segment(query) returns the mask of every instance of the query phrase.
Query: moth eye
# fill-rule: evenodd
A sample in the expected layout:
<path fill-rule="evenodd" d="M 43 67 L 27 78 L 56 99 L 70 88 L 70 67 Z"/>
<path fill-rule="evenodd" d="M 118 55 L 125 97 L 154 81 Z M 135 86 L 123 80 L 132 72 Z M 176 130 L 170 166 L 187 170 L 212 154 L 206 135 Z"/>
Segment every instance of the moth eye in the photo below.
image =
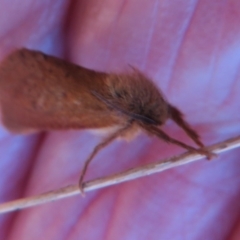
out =
<path fill-rule="evenodd" d="M 121 90 L 119 91 L 115 91 L 115 97 L 123 99 L 123 98 L 127 96 L 127 92 L 125 90 Z"/>
<path fill-rule="evenodd" d="M 114 93 L 116 94 L 116 97 L 121 98 L 123 96 L 118 92 Z"/>

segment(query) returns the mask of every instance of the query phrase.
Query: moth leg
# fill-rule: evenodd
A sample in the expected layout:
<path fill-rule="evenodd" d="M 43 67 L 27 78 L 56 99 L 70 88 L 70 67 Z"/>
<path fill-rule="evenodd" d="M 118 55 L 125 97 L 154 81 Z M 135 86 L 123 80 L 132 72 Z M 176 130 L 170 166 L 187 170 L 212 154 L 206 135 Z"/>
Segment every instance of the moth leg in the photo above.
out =
<path fill-rule="evenodd" d="M 164 132 L 158 128 L 154 126 L 151 126 L 146 129 L 147 131 L 157 136 L 167 142 L 172 143 L 176 145 L 180 146 L 190 151 L 196 152 L 202 155 L 205 155 L 209 160 L 212 156 L 213 158 L 213 153 L 210 152 L 202 148 L 201 149 L 197 149 L 186 144 L 173 138 L 169 136 Z"/>
<path fill-rule="evenodd" d="M 203 143 L 200 141 L 200 137 L 198 135 L 189 125 L 183 118 L 183 114 L 176 108 L 170 105 L 169 106 L 170 118 L 180 127 L 186 132 L 186 133 L 198 146 L 203 147 L 204 147 Z"/>
<path fill-rule="evenodd" d="M 126 131 L 131 127 L 131 123 L 119 129 L 96 146 L 90 155 L 85 162 L 80 176 L 79 182 L 79 186 L 81 194 L 84 195 L 84 182 L 83 184 L 84 177 L 86 173 L 88 167 L 90 163 L 94 157 L 99 151 L 110 143 L 115 139 L 125 132 Z"/>
<path fill-rule="evenodd" d="M 180 127 L 184 130 L 189 137 L 200 147 L 203 149 L 204 149 L 205 146 L 204 145 L 201 141 L 199 135 L 192 129 L 188 123 L 184 120 L 183 115 L 178 109 L 173 106 L 169 105 L 168 107 L 169 107 L 170 118 Z M 212 153 L 206 150 L 204 150 L 206 153 L 208 152 L 208 156 L 207 158 L 209 159 L 214 156 L 217 156 L 213 153 Z"/>

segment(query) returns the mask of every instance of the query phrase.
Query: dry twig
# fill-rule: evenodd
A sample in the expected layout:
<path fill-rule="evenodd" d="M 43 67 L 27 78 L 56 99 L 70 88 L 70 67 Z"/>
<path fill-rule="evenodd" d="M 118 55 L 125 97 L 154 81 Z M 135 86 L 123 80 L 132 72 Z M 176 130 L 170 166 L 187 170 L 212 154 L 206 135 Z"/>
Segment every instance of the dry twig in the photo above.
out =
<path fill-rule="evenodd" d="M 84 191 L 86 192 L 97 189 L 132 180 L 141 177 L 149 175 L 169 169 L 175 167 L 195 161 L 199 160 L 205 157 L 205 156 L 197 154 L 193 152 L 188 152 L 178 156 L 167 159 L 163 161 L 162 160 L 154 163 L 148 164 L 144 166 L 135 168 L 116 174 L 86 182 L 84 184 Z M 60 189 L 51 191 L 35 196 L 25 198 L 1 204 L 0 205 L 0 213 L 3 213 L 17 210 L 41 204 L 53 201 L 71 196 L 76 195 L 80 193 L 78 185 L 72 185 Z M 240 147 L 240 136 L 238 136 L 213 145 L 208 147 L 207 149 L 217 154 L 223 152 L 239 147 Z"/>

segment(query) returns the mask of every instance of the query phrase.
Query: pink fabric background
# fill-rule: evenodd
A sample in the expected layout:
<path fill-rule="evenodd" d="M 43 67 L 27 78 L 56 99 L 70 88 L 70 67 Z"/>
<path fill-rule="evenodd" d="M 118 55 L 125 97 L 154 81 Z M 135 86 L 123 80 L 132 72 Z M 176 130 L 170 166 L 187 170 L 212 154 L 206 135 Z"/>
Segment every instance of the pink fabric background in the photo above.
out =
<path fill-rule="evenodd" d="M 81 1 L 47 0 L 30 0 L 6 1 L 0 0 L 0 56 L 1 60 L 11 50 L 23 46 L 59 56 L 91 69 L 107 71 L 125 71 L 129 64 L 137 67 L 151 77 L 162 90 L 170 102 L 181 109 L 190 123 L 200 134 L 205 144 L 211 144 L 240 134 L 240 0 L 180 0 L 176 1 L 140 0 L 85 0 Z M 201 161 L 127 183 L 88 193 L 84 199 L 78 196 L 0 216 L 0 239 L 9 240 L 28 240 L 37 239 L 58 240 L 92 239 L 119 240 L 171 239 L 178 240 L 233 240 L 240 239 L 240 149 L 219 155 L 218 159 L 211 162 Z M 15 136 L 0 127 L 0 201 L 4 202 L 25 196 L 29 196 L 77 182 L 83 162 L 101 138 L 86 131 L 70 131 L 42 133 L 25 136 Z M 87 175 L 87 180 L 155 161 L 185 151 L 173 145 L 168 145 L 155 138 L 150 138 L 143 134 L 130 143 L 116 141 L 100 153 L 93 161 Z M 170 121 L 164 129 L 173 136 L 190 144 L 192 142 Z"/>

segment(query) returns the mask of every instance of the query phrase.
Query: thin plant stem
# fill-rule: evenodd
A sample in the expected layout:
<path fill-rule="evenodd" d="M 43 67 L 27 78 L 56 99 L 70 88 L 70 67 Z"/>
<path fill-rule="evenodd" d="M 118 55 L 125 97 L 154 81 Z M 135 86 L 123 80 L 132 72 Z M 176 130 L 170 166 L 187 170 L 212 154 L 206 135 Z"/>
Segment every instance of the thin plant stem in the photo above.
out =
<path fill-rule="evenodd" d="M 188 152 L 177 156 L 139 167 L 135 168 L 119 173 L 105 177 L 100 178 L 85 182 L 83 185 L 84 192 L 86 192 L 98 189 L 128 181 L 160 172 L 169 169 L 182 165 L 190 163 L 204 158 L 204 156 L 193 152 Z M 55 190 L 51 191 L 38 195 L 24 198 L 0 204 L 0 213 L 4 213 L 18 210 L 54 201 L 76 195 L 80 193 L 79 185 L 71 185 Z M 240 147 L 240 136 L 238 136 L 207 147 L 206 149 L 217 154 L 234 149 Z"/>

